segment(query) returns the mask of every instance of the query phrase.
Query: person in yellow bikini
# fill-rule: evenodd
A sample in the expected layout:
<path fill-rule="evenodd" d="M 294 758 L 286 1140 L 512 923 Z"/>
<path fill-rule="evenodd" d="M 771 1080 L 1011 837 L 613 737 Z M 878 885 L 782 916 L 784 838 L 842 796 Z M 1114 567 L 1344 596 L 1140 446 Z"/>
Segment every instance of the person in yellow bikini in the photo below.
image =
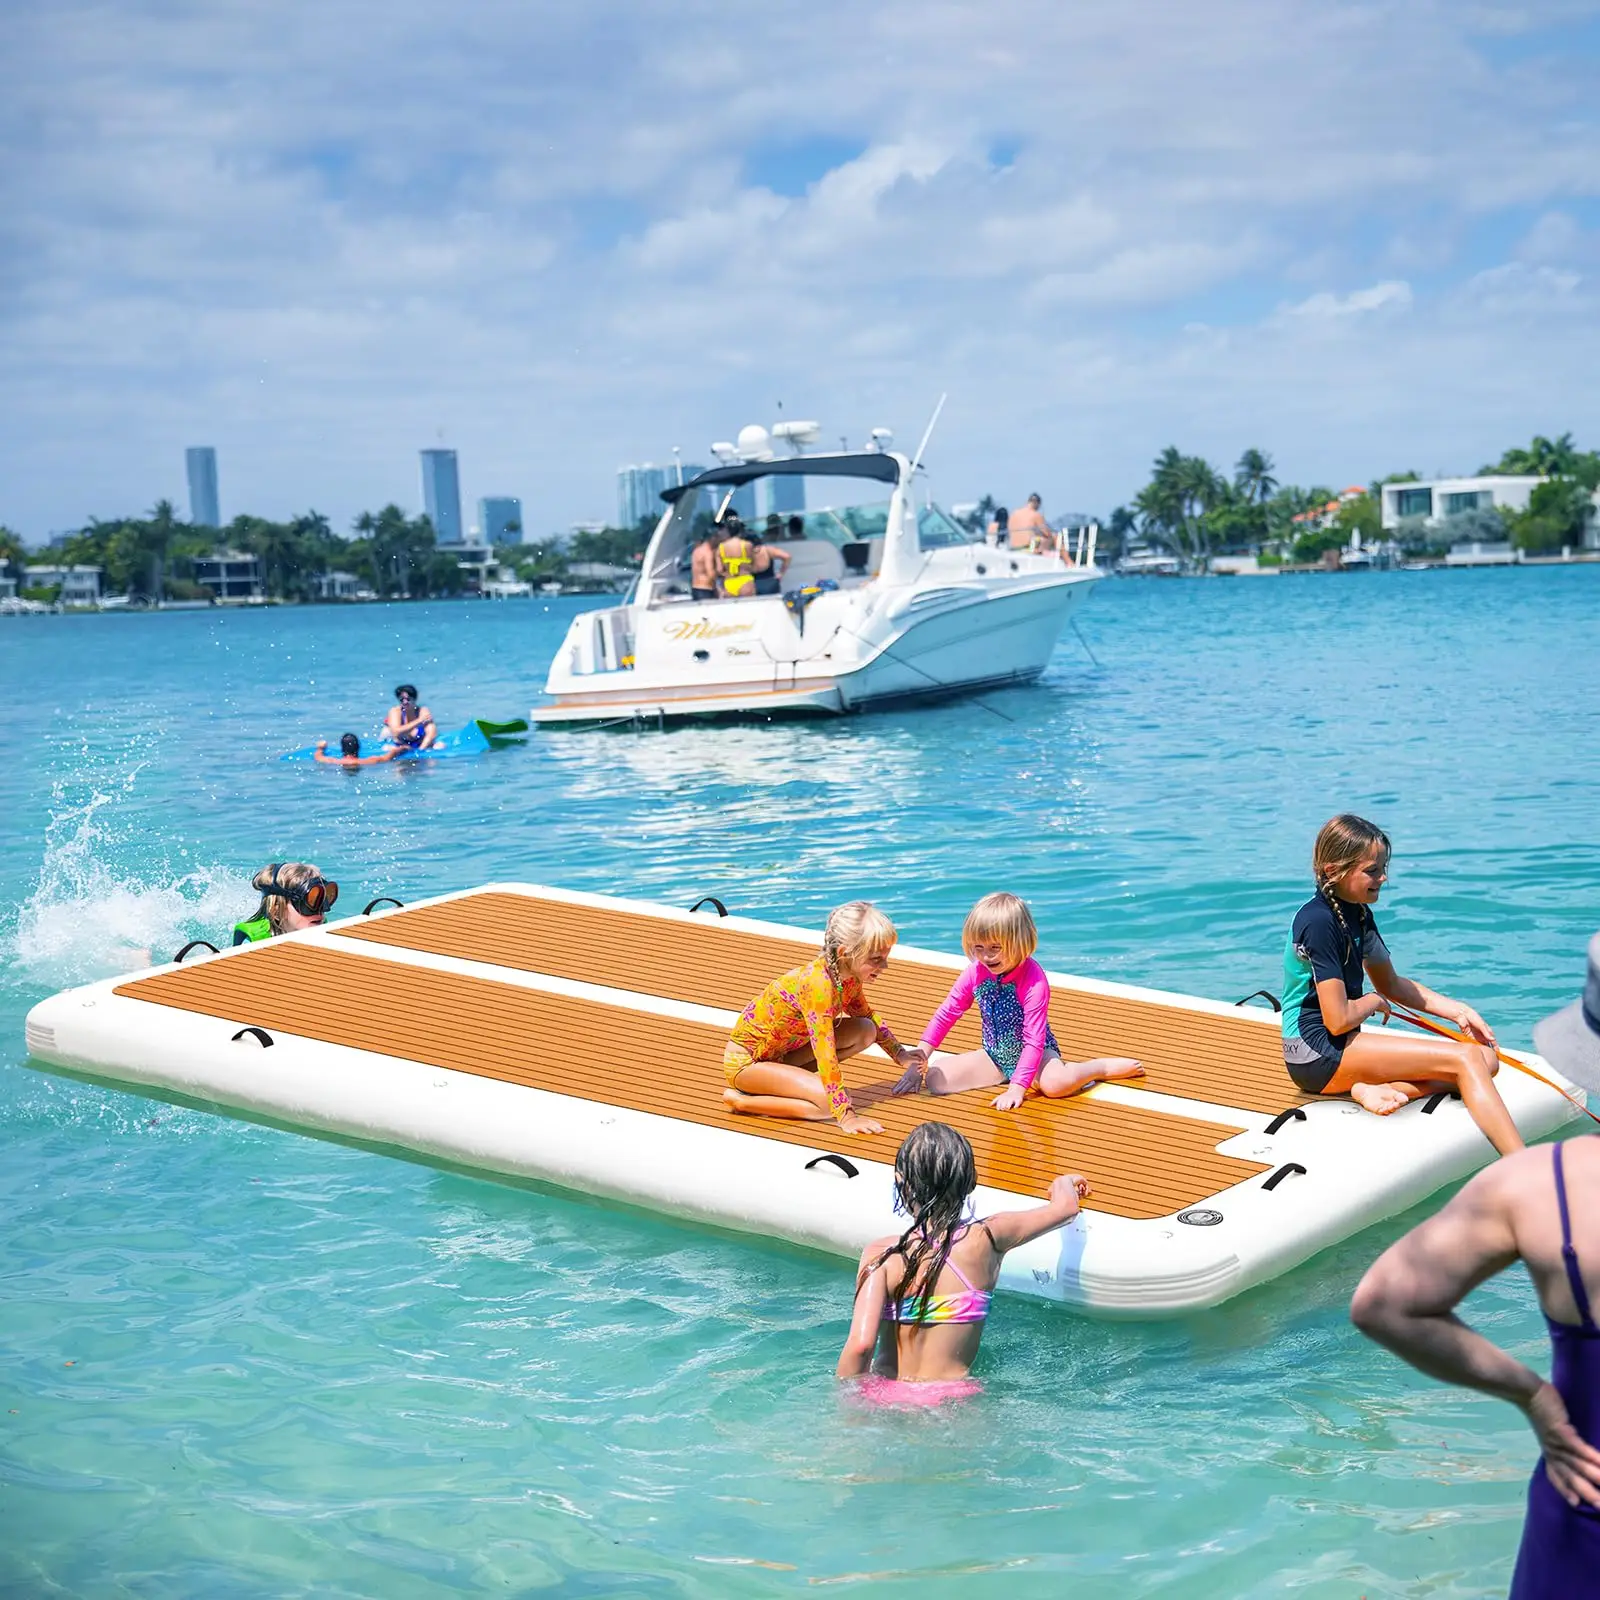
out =
<path fill-rule="evenodd" d="M 745 535 L 742 519 L 736 514 L 730 514 L 722 521 L 723 535 L 715 550 L 715 570 L 722 596 L 732 598 L 754 595 L 756 587 L 754 573 L 755 547 Z"/>
<path fill-rule="evenodd" d="M 898 934 L 889 918 L 868 902 L 854 901 L 834 909 L 827 922 L 822 951 L 809 962 L 777 978 L 746 1006 L 733 1029 L 723 1057 L 728 1086 L 724 1098 L 734 1112 L 792 1120 L 836 1121 L 845 1133 L 882 1133 L 882 1124 L 857 1114 L 842 1081 L 841 1060 L 858 1054 L 876 1041 L 902 1069 L 926 1066 L 922 1049 L 901 1045 L 886 1022 L 869 1007 L 864 988 L 883 972 Z"/>

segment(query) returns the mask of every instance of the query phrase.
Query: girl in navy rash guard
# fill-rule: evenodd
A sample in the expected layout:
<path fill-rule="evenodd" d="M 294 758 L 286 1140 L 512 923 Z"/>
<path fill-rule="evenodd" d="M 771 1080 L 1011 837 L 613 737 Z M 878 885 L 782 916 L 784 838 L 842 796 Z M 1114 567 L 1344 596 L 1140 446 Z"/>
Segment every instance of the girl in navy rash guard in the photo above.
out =
<path fill-rule="evenodd" d="M 1111 1057 L 1070 1064 L 1063 1061 L 1049 1022 L 1049 980 L 1033 956 L 1037 943 L 1037 928 L 1025 903 L 1012 894 L 998 893 L 983 897 L 969 914 L 963 929 L 963 949 L 971 960 L 923 1032 L 923 1048 L 931 1058 L 958 1019 L 976 1002 L 982 1019 L 983 1049 L 943 1056 L 907 1073 L 894 1088 L 897 1094 L 924 1088 L 938 1095 L 974 1088 L 1005 1086 L 992 1103 L 1000 1111 L 1020 1107 L 1031 1088 L 1050 1098 L 1072 1095 L 1098 1081 L 1139 1076 L 1145 1069 L 1133 1058 Z"/>
<path fill-rule="evenodd" d="M 1368 1110 L 1383 1116 L 1441 1087 L 1457 1089 L 1475 1122 L 1501 1155 L 1523 1148 L 1523 1141 L 1492 1080 L 1498 1066 L 1494 1036 L 1475 1010 L 1397 974 L 1371 911 L 1386 879 L 1391 843 L 1381 829 L 1359 817 L 1341 813 L 1320 830 L 1312 854 L 1317 893 L 1296 913 L 1286 948 L 1282 1020 L 1284 1061 L 1294 1084 L 1306 1094 L 1349 1095 Z M 1471 1040 L 1465 1044 L 1434 1037 L 1387 1035 L 1361 1031 L 1361 1023 L 1390 1011 L 1390 1001 L 1448 1020 Z M 1374 993 L 1363 994 L 1363 971 L 1373 979 Z"/>

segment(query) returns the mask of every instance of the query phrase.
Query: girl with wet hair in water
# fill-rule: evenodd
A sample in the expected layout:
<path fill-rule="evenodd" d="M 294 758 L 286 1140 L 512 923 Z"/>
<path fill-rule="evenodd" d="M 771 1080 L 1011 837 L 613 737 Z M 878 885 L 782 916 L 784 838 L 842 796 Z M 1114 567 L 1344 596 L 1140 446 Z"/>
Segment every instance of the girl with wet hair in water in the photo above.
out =
<path fill-rule="evenodd" d="M 968 1378 L 1005 1253 L 1071 1221 L 1090 1192 L 1088 1181 L 1075 1173 L 1055 1179 L 1046 1205 L 969 1221 L 969 1203 L 977 1182 L 973 1147 L 959 1131 L 941 1122 L 919 1124 L 900 1146 L 895 1163 L 895 1209 L 910 1219 L 903 1233 L 874 1241 L 861 1256 L 851 1328 L 837 1367 L 839 1378 L 866 1378 L 868 1399 L 926 1403 L 976 1392 L 977 1385 Z"/>
<path fill-rule="evenodd" d="M 1282 1019 L 1284 1060 L 1290 1077 L 1304 1094 L 1348 1095 L 1374 1114 L 1388 1115 L 1414 1099 L 1439 1090 L 1457 1090 L 1476 1124 L 1502 1156 L 1522 1148 L 1524 1143 L 1492 1080 L 1498 1067 L 1494 1034 L 1474 1009 L 1397 973 L 1371 911 L 1386 880 L 1391 847 L 1384 830 L 1357 815 L 1339 814 L 1321 828 L 1313 849 L 1314 896 L 1296 913 L 1286 947 Z M 1462 1042 L 1436 1037 L 1385 1035 L 1360 1031 L 1363 1021 L 1391 1014 L 1391 1003 L 1445 1019 L 1467 1038 Z M 1363 972 L 1372 979 L 1375 991 L 1363 994 Z"/>
<path fill-rule="evenodd" d="M 319 925 L 338 897 L 338 885 L 322 876 L 318 868 L 308 862 L 270 863 L 254 875 L 251 886 L 262 893 L 261 902 L 253 915 L 234 926 L 233 945 L 257 941 Z"/>

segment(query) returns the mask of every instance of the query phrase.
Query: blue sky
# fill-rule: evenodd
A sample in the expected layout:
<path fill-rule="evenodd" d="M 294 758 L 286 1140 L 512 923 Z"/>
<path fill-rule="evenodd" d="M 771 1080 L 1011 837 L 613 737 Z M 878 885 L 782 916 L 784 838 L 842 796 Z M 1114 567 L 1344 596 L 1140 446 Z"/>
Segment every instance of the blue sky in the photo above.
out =
<path fill-rule="evenodd" d="M 619 464 L 705 455 L 744 422 L 815 416 L 829 438 L 885 425 L 913 444 L 940 393 L 951 395 L 929 458 L 940 499 L 1044 494 L 1047 509 L 1104 511 L 1134 493 L 1166 443 L 1230 464 L 1247 445 L 1268 450 L 1286 480 L 1342 485 L 1400 468 L 1466 470 L 1537 431 L 1600 443 L 1594 404 L 1600 259 L 1600 6 L 1226 0 L 1204 7 L 1011 1 L 758 8 L 600 0 L 570 9 L 486 1 L 458 11 L 413 0 L 57 1 L 14 18 L 0 88 L 0 520 L 29 538 L 184 495 L 183 447 L 218 446 L 224 515 L 324 510 L 338 526 L 385 500 L 420 506 L 418 449 L 444 442 L 460 451 L 464 495 L 520 494 L 531 533 L 610 513 Z"/>

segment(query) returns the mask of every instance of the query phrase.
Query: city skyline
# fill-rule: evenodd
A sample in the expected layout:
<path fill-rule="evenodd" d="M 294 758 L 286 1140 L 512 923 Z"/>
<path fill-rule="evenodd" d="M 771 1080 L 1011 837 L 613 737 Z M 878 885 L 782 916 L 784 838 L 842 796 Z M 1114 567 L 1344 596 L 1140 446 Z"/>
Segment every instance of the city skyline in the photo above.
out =
<path fill-rule="evenodd" d="M 499 7 L 466 32 L 421 0 L 396 0 L 375 30 L 355 0 L 287 0 L 181 16 L 149 0 L 119 6 L 109 55 L 104 16 L 79 0 L 33 11 L 0 65 L 14 129 L 0 312 L 0 518 L 30 539 L 186 496 L 180 450 L 199 437 L 226 458 L 229 504 L 279 518 L 316 506 L 342 527 L 361 509 L 414 497 L 406 441 L 447 437 L 486 488 L 516 485 L 540 528 L 601 514 L 617 466 L 657 439 L 707 460 L 708 442 L 798 403 L 856 444 L 880 424 L 914 442 L 943 391 L 951 396 L 927 455 L 933 492 L 946 503 L 991 494 L 1107 510 L 1136 491 L 1162 447 L 1229 461 L 1248 445 L 1269 452 L 1285 482 L 1349 483 L 1395 470 L 1470 473 L 1511 439 L 1583 428 L 1600 337 L 1600 114 L 1589 86 L 1600 45 L 1600 8 L 1588 3 L 1330 8 L 1305 0 L 1228 0 L 1207 12 L 1056 7 L 1016 0 L 977 13 L 887 0 L 865 20 L 836 1 L 741 19 L 620 1 L 601 16 Z"/>

